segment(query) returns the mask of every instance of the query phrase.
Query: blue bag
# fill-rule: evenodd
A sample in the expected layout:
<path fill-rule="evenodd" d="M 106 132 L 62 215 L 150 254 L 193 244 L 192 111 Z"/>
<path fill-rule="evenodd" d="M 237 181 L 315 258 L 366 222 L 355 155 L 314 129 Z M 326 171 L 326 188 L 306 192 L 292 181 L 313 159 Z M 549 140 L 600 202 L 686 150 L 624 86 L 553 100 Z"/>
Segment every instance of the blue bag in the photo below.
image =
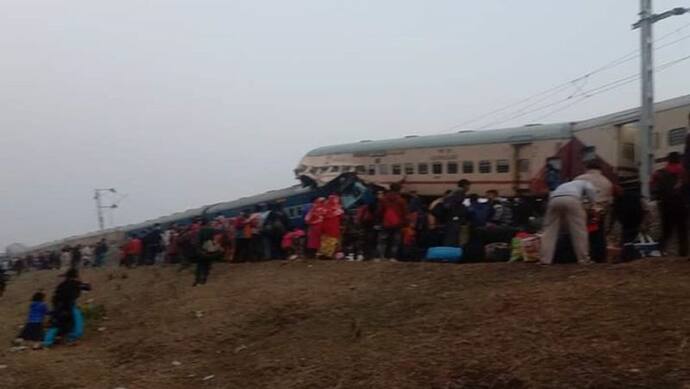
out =
<path fill-rule="evenodd" d="M 432 247 L 427 250 L 425 261 L 438 262 L 451 262 L 453 263 L 458 262 L 461 260 L 463 252 L 462 248 L 458 247 Z"/>

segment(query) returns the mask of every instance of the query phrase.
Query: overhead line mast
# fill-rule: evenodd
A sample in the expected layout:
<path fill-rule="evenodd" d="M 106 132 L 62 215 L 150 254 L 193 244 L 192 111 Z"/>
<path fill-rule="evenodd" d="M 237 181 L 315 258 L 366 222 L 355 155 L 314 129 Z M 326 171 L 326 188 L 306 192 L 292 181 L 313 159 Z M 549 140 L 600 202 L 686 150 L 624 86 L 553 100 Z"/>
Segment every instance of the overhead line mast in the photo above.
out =
<path fill-rule="evenodd" d="M 650 182 L 654 161 L 654 157 L 651 148 L 654 125 L 654 79 L 653 56 L 653 24 L 671 16 L 684 14 L 690 10 L 686 8 L 677 8 L 658 14 L 653 14 L 652 0 L 640 0 L 640 20 L 633 25 L 632 29 L 640 28 L 641 58 L 641 102 L 639 127 L 640 131 L 640 152 L 641 156 L 639 174 L 642 194 L 645 198 L 650 198 Z"/>

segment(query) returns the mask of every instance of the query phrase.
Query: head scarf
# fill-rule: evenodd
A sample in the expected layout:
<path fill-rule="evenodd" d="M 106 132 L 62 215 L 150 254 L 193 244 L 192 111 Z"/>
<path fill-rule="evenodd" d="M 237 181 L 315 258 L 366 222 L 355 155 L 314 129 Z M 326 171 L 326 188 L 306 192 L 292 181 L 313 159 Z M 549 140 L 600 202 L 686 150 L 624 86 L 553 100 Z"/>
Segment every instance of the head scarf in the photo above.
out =
<path fill-rule="evenodd" d="M 336 217 L 342 215 L 344 212 L 340 202 L 340 198 L 336 195 L 330 195 L 325 205 L 326 209 L 326 217 Z"/>
<path fill-rule="evenodd" d="M 312 224 L 317 224 L 322 222 L 325 215 L 327 211 L 326 200 L 322 197 L 320 197 L 315 200 L 313 205 L 306 217 L 307 223 Z"/>

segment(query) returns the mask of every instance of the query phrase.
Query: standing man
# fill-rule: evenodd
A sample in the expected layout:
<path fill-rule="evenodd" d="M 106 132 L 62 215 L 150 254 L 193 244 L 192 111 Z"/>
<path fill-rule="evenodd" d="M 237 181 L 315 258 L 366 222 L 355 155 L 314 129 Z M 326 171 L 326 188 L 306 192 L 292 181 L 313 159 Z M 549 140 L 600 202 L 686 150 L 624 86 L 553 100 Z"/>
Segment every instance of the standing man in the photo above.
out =
<path fill-rule="evenodd" d="M 587 172 L 574 179 L 590 182 L 595 189 L 596 193 L 596 198 L 590 212 L 592 217 L 595 222 L 589 235 L 590 251 L 591 259 L 597 262 L 605 262 L 607 253 L 606 236 L 605 228 L 607 215 L 613 201 L 613 183 L 603 175 L 600 163 L 595 160 L 587 162 L 586 166 Z"/>
<path fill-rule="evenodd" d="M 552 264 L 561 225 L 567 225 L 575 254 L 579 264 L 590 264 L 587 229 L 586 221 L 587 217 L 582 201 L 586 199 L 593 203 L 596 199 L 596 190 L 590 182 L 582 180 L 575 180 L 560 185 L 551 193 L 544 223 L 544 234 L 542 240 L 542 249 L 541 262 L 545 264 Z"/>
<path fill-rule="evenodd" d="M 197 260 L 197 265 L 195 275 L 195 281 L 193 286 L 202 285 L 206 284 L 211 268 L 212 262 L 218 259 L 222 256 L 222 248 L 215 240 L 215 236 L 219 232 L 210 225 L 208 219 L 204 218 L 201 223 L 201 227 L 198 233 L 199 235 L 199 254 Z"/>
<path fill-rule="evenodd" d="M 407 206 L 406 202 L 400 193 L 401 187 L 400 183 L 392 183 L 390 189 L 379 201 L 378 210 L 378 215 L 382 228 L 379 232 L 377 248 L 378 254 L 378 258 L 383 259 L 389 258 L 393 261 L 397 261 L 400 249 L 400 245 L 402 240 L 402 228 L 406 225 Z"/>
<path fill-rule="evenodd" d="M 95 261 L 94 266 L 99 267 L 103 265 L 105 256 L 108 250 L 108 246 L 104 237 L 98 243 L 96 246 L 94 254 L 95 254 Z"/>
<path fill-rule="evenodd" d="M 667 165 L 663 168 L 656 171 L 652 177 L 650 184 L 652 194 L 656 197 L 662 224 L 662 235 L 659 245 L 662 252 L 666 249 L 668 242 L 674 231 L 678 234 L 678 254 L 681 256 L 688 256 L 688 244 L 687 227 L 688 209 L 686 196 L 687 194 L 687 181 L 679 153 L 675 152 L 671 152 L 667 158 Z"/>

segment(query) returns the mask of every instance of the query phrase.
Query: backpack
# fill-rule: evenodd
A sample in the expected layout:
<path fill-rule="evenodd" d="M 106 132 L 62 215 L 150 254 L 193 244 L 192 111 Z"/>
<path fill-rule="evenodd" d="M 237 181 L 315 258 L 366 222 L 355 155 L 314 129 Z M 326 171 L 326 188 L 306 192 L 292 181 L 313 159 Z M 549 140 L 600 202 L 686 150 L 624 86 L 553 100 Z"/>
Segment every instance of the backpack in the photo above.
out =
<path fill-rule="evenodd" d="M 206 254 L 213 254 L 217 253 L 221 250 L 220 246 L 216 243 L 214 239 L 208 239 L 203 243 L 202 247 L 202 251 Z"/>
<path fill-rule="evenodd" d="M 393 228 L 400 227 L 402 223 L 402 220 L 400 216 L 392 206 L 387 206 L 384 211 L 383 220 L 383 228 Z"/>
<path fill-rule="evenodd" d="M 678 185 L 680 179 L 679 175 L 670 172 L 664 169 L 657 171 L 656 176 L 656 181 L 654 189 L 654 195 L 660 200 L 667 200 L 671 198 L 676 197 L 681 195 L 681 190 Z"/>

